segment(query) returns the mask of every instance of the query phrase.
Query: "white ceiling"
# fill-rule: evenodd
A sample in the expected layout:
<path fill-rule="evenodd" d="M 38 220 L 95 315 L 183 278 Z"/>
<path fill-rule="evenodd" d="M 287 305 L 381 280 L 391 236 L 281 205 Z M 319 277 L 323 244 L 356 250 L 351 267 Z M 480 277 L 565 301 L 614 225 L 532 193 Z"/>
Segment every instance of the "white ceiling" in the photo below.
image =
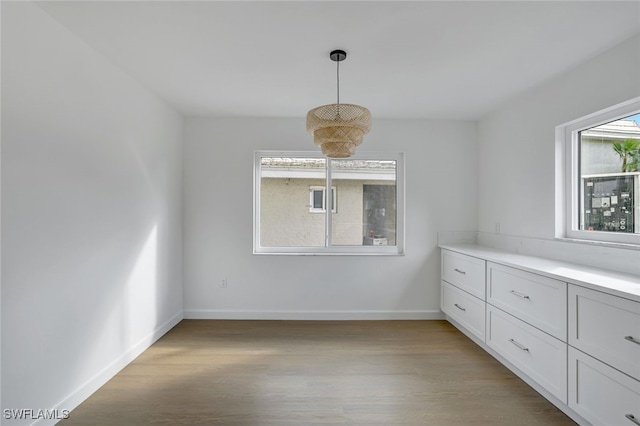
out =
<path fill-rule="evenodd" d="M 303 117 L 311 107 L 336 102 L 336 64 L 327 57 L 330 49 L 345 48 L 350 56 L 340 66 L 341 102 L 366 105 L 375 117 L 398 118 L 478 119 L 502 103 L 640 32 L 640 1 L 630 1 L 502 1 L 496 2 L 474 1 L 376 1 L 307 1 L 289 2 L 255 1 L 170 1 L 38 2 L 40 7 L 110 61 L 163 98 L 184 115 L 233 116 Z"/>

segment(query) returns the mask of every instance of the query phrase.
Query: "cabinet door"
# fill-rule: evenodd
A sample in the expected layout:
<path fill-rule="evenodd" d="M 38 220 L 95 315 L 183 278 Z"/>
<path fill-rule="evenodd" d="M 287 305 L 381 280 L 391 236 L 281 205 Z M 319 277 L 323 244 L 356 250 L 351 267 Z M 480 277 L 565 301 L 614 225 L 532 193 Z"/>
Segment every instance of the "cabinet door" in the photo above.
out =
<path fill-rule="evenodd" d="M 493 349 L 520 370 L 563 402 L 567 402 L 567 345 L 563 342 L 488 304 L 487 303 L 486 338 L 487 345 Z"/>
<path fill-rule="evenodd" d="M 447 250 L 442 250 L 442 257 L 441 272 L 443 280 L 458 287 L 485 301 L 485 269 L 486 261 L 470 256 L 465 255 Z"/>
<path fill-rule="evenodd" d="M 567 283 L 499 264 L 487 263 L 487 302 L 513 315 L 561 340 L 566 341 L 566 316 Z"/>
<path fill-rule="evenodd" d="M 569 407 L 594 425 L 633 426 L 640 423 L 640 382 L 571 347 L 569 347 Z"/>
<path fill-rule="evenodd" d="M 633 377 L 640 380 L 640 303 L 630 300 L 574 285 L 569 285 L 569 344 L 616 368 Z"/>
<path fill-rule="evenodd" d="M 441 310 L 456 321 L 467 330 L 484 342 L 485 338 L 485 302 L 467 293 L 448 283 L 442 281 L 441 294 Z"/>

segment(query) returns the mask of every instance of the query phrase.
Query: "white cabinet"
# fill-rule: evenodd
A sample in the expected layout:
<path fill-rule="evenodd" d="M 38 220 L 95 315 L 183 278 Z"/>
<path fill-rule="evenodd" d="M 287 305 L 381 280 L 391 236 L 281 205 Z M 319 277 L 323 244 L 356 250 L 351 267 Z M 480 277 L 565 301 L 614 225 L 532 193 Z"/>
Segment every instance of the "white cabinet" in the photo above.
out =
<path fill-rule="evenodd" d="M 473 246 L 452 247 L 447 245 L 442 252 L 442 310 L 466 332 L 479 338 L 478 343 L 581 425 L 608 426 L 640 426 L 640 293 L 633 285 L 640 282 L 636 277 L 576 265 Z M 486 320 L 479 318 L 484 311 Z"/>
<path fill-rule="evenodd" d="M 511 314 L 549 334 L 559 339 L 566 341 L 566 314 L 567 284 L 561 281 L 513 268 L 489 262 L 487 266 L 487 302 Z"/>
<path fill-rule="evenodd" d="M 566 404 L 567 400 L 567 370 L 566 317 L 567 283 L 493 262 L 487 262 L 487 295 L 486 344 L 518 369 L 561 401 Z"/>
<path fill-rule="evenodd" d="M 640 425 L 640 303 L 635 301 L 575 285 L 570 285 L 568 309 L 569 315 L 568 327 L 569 345 L 569 406 L 594 425 Z"/>
<path fill-rule="evenodd" d="M 462 289 L 484 301 L 485 299 L 485 273 L 486 263 L 484 260 L 447 250 L 443 250 L 441 260 L 441 270 L 442 280 L 454 285 Z"/>
<path fill-rule="evenodd" d="M 482 341 L 485 341 L 485 302 L 469 294 L 442 280 L 441 297 L 441 310 Z"/>
<path fill-rule="evenodd" d="M 563 402 L 567 403 L 567 345 L 563 342 L 512 316 L 488 304 L 487 309 L 487 326 L 486 341 L 487 345 Z"/>
<path fill-rule="evenodd" d="M 441 273 L 442 277 L 441 286 L 441 310 L 466 330 L 484 342 L 485 336 L 485 275 L 486 261 L 477 258 L 450 251 L 443 250 L 441 260 Z"/>
<path fill-rule="evenodd" d="M 632 426 L 640 424 L 640 382 L 583 353 L 569 346 L 569 372 L 568 376 L 569 386 L 569 407 L 594 425 L 623 426 Z"/>
<path fill-rule="evenodd" d="M 569 285 L 569 344 L 574 347 L 635 378 L 640 380 L 640 303 L 630 300 L 574 285 Z"/>

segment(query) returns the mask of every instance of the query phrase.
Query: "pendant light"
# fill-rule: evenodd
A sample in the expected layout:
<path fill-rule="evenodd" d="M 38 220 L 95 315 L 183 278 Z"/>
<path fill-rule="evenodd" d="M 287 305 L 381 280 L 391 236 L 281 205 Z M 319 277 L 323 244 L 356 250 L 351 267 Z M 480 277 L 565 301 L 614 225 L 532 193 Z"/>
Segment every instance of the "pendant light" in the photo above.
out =
<path fill-rule="evenodd" d="M 306 126 L 308 132 L 313 134 L 315 144 L 321 148 L 323 154 L 331 158 L 346 158 L 355 154 L 355 148 L 362 143 L 363 136 L 371 130 L 371 113 L 367 108 L 357 105 L 340 103 L 339 71 L 339 63 L 347 58 L 345 50 L 335 50 L 330 53 L 330 59 L 336 62 L 337 70 L 337 103 L 315 107 L 307 113 Z"/>

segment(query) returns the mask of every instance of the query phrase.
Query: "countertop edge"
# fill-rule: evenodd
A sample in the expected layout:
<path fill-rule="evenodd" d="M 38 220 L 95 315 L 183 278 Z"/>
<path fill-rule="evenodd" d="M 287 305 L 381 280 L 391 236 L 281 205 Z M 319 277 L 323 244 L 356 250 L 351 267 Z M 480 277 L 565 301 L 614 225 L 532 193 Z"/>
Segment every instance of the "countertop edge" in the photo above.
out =
<path fill-rule="evenodd" d="M 512 267 L 529 272 L 599 291 L 640 302 L 640 276 L 626 273 L 622 273 L 610 270 L 534 256 L 515 253 L 476 244 L 440 244 L 439 248 L 483 259 L 494 263 Z"/>

